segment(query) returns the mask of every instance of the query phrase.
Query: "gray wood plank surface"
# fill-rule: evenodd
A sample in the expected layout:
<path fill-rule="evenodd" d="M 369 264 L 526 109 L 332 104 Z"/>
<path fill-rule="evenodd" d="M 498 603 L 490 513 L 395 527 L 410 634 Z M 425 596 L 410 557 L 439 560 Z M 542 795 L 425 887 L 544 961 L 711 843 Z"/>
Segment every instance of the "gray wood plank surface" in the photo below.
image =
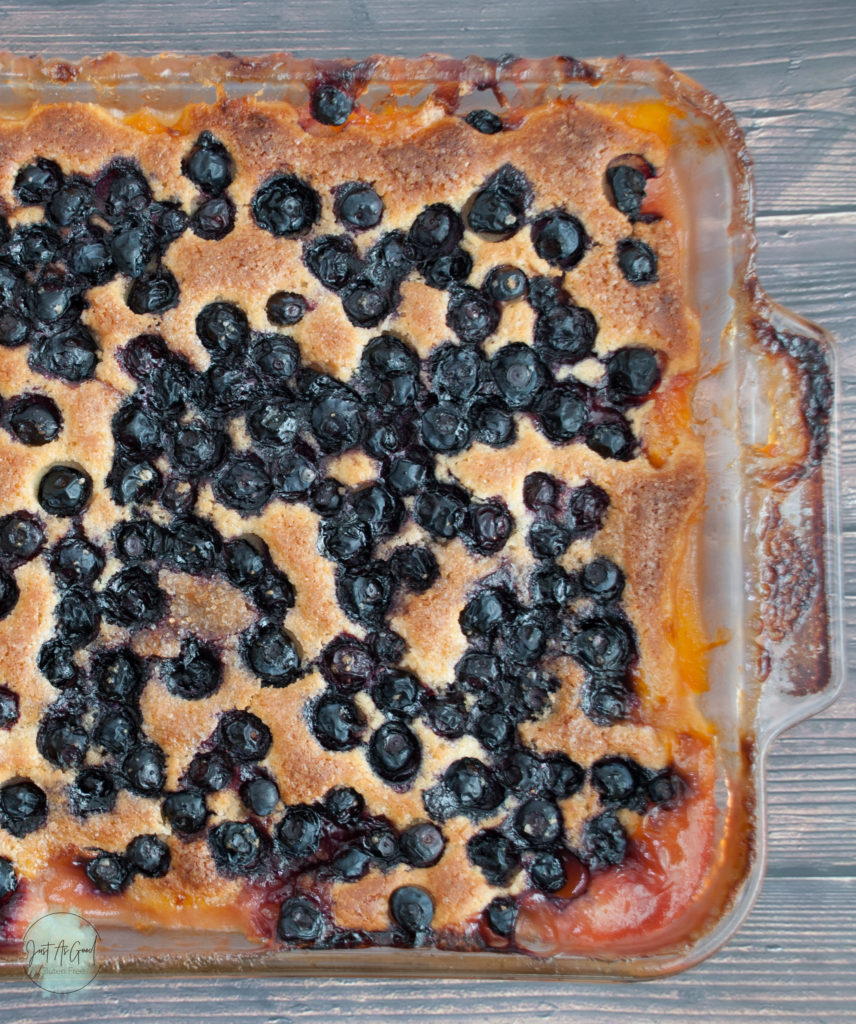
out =
<path fill-rule="evenodd" d="M 856 2 L 852 0 L 690 0 L 534 0 L 441 0 L 312 0 L 224 2 L 220 0 L 0 0 L 0 47 L 72 57 L 112 48 L 138 52 L 231 50 L 249 54 L 285 48 L 304 55 L 357 56 L 378 52 L 498 53 L 660 56 L 718 93 L 735 110 L 748 137 L 756 167 L 760 278 L 773 297 L 830 328 L 841 340 L 842 499 L 848 665 L 856 661 L 856 541 L 856 140 Z M 0 1023 L 21 1024 L 116 1021 L 213 1022 L 283 1024 L 350 1019 L 357 1021 L 541 1022 L 696 1021 L 853 1022 L 856 1015 L 856 672 L 851 671 L 839 703 L 779 740 L 769 757 L 769 868 L 761 899 L 743 929 L 723 951 L 687 974 L 639 986 L 508 982 L 196 978 L 102 979 L 71 998 L 47 998 L 26 980 L 0 986 Z"/>

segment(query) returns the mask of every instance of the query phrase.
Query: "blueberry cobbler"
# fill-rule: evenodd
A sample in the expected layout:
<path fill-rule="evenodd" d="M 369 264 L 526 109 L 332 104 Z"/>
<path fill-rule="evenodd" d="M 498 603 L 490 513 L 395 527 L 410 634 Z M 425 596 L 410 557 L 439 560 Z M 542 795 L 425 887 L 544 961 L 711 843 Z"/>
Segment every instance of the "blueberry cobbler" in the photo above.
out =
<path fill-rule="evenodd" d="M 613 954 L 668 940 L 702 896 L 718 852 L 713 823 L 713 737 L 694 700 L 705 684 L 694 549 L 706 477 L 689 410 L 700 353 L 698 323 L 685 298 L 684 226 L 663 111 L 602 109 L 559 98 L 522 110 L 457 109 L 436 99 L 369 110 L 345 79 L 318 81 L 303 106 L 248 98 L 188 107 L 169 122 L 145 110 L 129 118 L 86 103 L 48 104 L 0 125 L 0 906 L 7 943 L 45 910 L 76 908 L 94 922 L 239 932 L 273 948 L 383 945 Z"/>

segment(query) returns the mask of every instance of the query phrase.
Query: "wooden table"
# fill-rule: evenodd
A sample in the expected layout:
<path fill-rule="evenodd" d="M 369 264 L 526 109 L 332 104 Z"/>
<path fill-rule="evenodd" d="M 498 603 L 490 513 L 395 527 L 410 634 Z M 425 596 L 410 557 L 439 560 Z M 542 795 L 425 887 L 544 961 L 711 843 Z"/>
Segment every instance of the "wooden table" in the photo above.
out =
<path fill-rule="evenodd" d="M 215 0 L 80 0 L 0 0 L 0 47 L 72 57 L 113 48 L 147 53 L 165 50 L 261 52 L 284 48 L 304 55 L 359 56 L 375 52 L 499 53 L 660 56 L 720 95 L 738 115 L 755 159 L 761 278 L 772 296 L 827 327 L 840 338 L 843 530 L 848 652 L 853 652 L 856 581 L 856 262 L 856 0 L 453 0 L 314 0 L 222 2 Z M 130 1022 L 293 1024 L 347 1019 L 370 1022 L 560 1022 L 747 1021 L 852 1022 L 856 1020 L 856 698 L 852 675 L 838 704 L 779 740 L 769 761 L 769 866 L 762 896 L 744 928 L 722 952 L 687 974 L 642 985 L 449 981 L 162 978 L 134 981 L 100 980 L 71 998 L 46 997 L 25 979 L 0 989 L 0 1023 Z"/>

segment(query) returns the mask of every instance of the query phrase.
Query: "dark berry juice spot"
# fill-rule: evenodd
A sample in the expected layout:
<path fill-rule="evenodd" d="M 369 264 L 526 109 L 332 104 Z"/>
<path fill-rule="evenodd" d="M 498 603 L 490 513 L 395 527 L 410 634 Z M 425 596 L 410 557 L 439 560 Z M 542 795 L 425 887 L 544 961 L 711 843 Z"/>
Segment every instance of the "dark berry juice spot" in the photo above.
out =
<path fill-rule="evenodd" d="M 125 856 L 132 869 L 147 877 L 156 878 L 164 877 L 168 873 L 171 863 L 171 855 L 169 847 L 162 839 L 152 834 L 144 834 L 135 837 L 128 845 Z"/>
<path fill-rule="evenodd" d="M 279 801 L 279 791 L 275 782 L 271 779 L 263 776 L 255 777 L 242 783 L 239 791 L 242 802 L 251 812 L 262 817 L 269 816 L 274 810 Z"/>
<path fill-rule="evenodd" d="M 203 192 L 212 196 L 216 196 L 223 192 L 231 183 L 234 177 L 234 165 L 225 146 L 209 132 L 201 132 L 190 152 L 182 159 L 182 173 L 187 177 Z"/>
<path fill-rule="evenodd" d="M 640 157 L 630 157 L 627 161 L 614 164 L 606 169 L 606 189 L 607 196 L 618 211 L 624 214 L 632 224 L 639 219 L 645 197 L 647 178 L 653 173 L 651 167 Z"/>
<path fill-rule="evenodd" d="M 393 921 L 411 935 L 417 935 L 430 927 L 434 914 L 434 903 L 429 893 L 420 887 L 412 886 L 402 886 L 392 892 L 389 903 L 390 915 Z"/>
<path fill-rule="evenodd" d="M 166 599 L 164 593 L 159 588 L 156 575 L 148 569 L 137 566 L 119 571 L 110 578 L 100 596 L 103 616 L 110 622 L 134 630 L 157 624 L 166 612 Z"/>
<path fill-rule="evenodd" d="M 460 614 L 459 621 L 462 632 L 467 636 L 483 636 L 491 634 L 512 617 L 517 603 L 511 593 L 503 589 L 492 587 L 485 587 L 475 594 L 466 604 Z"/>
<path fill-rule="evenodd" d="M 364 715 L 353 701 L 344 696 L 328 693 L 320 697 L 313 706 L 311 718 L 312 731 L 320 745 L 328 750 L 341 751 L 353 749 L 360 743 L 366 724 Z"/>
<path fill-rule="evenodd" d="M 102 768 L 90 767 L 80 772 L 69 789 L 69 801 L 73 813 L 82 817 L 112 811 L 115 805 L 117 794 L 116 782 L 113 774 Z"/>
<path fill-rule="evenodd" d="M 528 345 L 516 342 L 505 346 L 494 355 L 490 363 L 491 374 L 502 398 L 510 410 L 519 410 L 526 409 L 531 407 L 548 378 L 548 372 L 535 351 Z"/>
<path fill-rule="evenodd" d="M 448 205 L 439 203 L 427 207 L 416 217 L 408 233 L 406 247 L 416 262 L 427 261 L 452 252 L 457 246 L 463 235 L 463 223 L 459 215 Z"/>
<path fill-rule="evenodd" d="M 389 721 L 378 728 L 370 739 L 368 747 L 368 760 L 375 773 L 390 784 L 409 784 L 418 772 L 422 762 L 422 753 L 420 744 L 413 732 L 401 722 Z"/>
<path fill-rule="evenodd" d="M 490 135 L 498 133 L 502 130 L 503 126 L 501 118 L 495 113 L 487 109 L 476 109 L 467 114 L 464 120 L 473 128 L 480 133 Z"/>
<path fill-rule="evenodd" d="M 124 857 L 114 853 L 102 852 L 87 861 L 84 869 L 86 876 L 96 890 L 107 895 L 114 895 L 123 891 L 131 881 L 132 875 L 131 867 Z"/>
<path fill-rule="evenodd" d="M 251 205 L 253 216 L 259 227 L 268 231 L 276 237 L 296 237 L 307 233 L 320 217 L 320 201 L 316 192 L 305 182 L 294 175 L 282 175 L 269 181 L 256 192 Z"/>
<path fill-rule="evenodd" d="M 0 518 L 0 563 L 9 568 L 14 568 L 33 559 L 43 547 L 45 538 L 44 530 L 38 519 L 30 513 L 23 511 L 9 514 Z"/>
<path fill-rule="evenodd" d="M 514 525 L 513 519 L 506 505 L 497 499 L 491 502 L 470 505 L 462 532 L 465 540 L 471 548 L 480 554 L 494 554 L 502 550 L 511 535 Z"/>
<path fill-rule="evenodd" d="M 0 902 L 5 901 L 11 894 L 17 890 L 19 880 L 12 861 L 5 857 L 0 857 Z"/>
<path fill-rule="evenodd" d="M 225 506 L 244 513 L 257 512 L 265 506 L 273 494 L 273 483 L 260 459 L 253 454 L 241 453 L 228 459 L 216 476 L 213 487 L 216 498 Z"/>
<path fill-rule="evenodd" d="M 509 265 L 502 265 L 492 269 L 486 278 L 483 287 L 487 294 L 496 302 L 508 302 L 525 297 L 528 291 L 528 280 L 525 274 L 520 268 Z"/>
<path fill-rule="evenodd" d="M 436 558 L 430 549 L 424 546 L 406 545 L 395 549 L 391 557 L 391 565 L 394 576 L 401 581 L 405 588 L 415 593 L 420 594 L 428 590 L 437 580 L 440 574 L 439 568 Z"/>
<path fill-rule="evenodd" d="M 562 364 L 573 365 L 592 354 L 595 340 L 598 332 L 598 326 L 592 313 L 587 309 L 570 304 L 555 304 L 538 313 L 534 333 L 535 346 L 547 359 Z"/>
<path fill-rule="evenodd" d="M 393 583 L 389 567 L 383 562 L 377 561 L 371 563 L 364 569 L 357 571 L 341 571 L 337 574 L 336 585 L 336 592 L 339 603 L 346 615 L 353 621 L 369 627 L 378 627 L 382 624 L 392 599 Z"/>
<path fill-rule="evenodd" d="M 178 305 L 179 297 L 178 283 L 170 271 L 162 267 L 156 270 L 144 273 L 134 281 L 128 293 L 127 304 L 131 311 L 139 315 L 162 313 Z"/>
<path fill-rule="evenodd" d="M 644 242 L 633 238 L 626 238 L 618 243 L 616 253 L 618 266 L 628 282 L 634 285 L 638 286 L 657 281 L 658 261 L 657 256 L 653 249 Z"/>
<path fill-rule="evenodd" d="M 19 699 L 17 694 L 7 686 L 0 685 L 0 729 L 9 730 L 18 721 L 19 715 Z"/>
<path fill-rule="evenodd" d="M 60 187 L 63 181 L 63 174 L 58 164 L 45 158 L 37 158 L 34 163 L 21 168 L 16 176 L 13 188 L 15 196 L 24 205 L 38 205 L 47 204 Z"/>
<path fill-rule="evenodd" d="M 516 426 L 513 414 L 496 404 L 487 402 L 473 404 L 470 416 L 470 420 L 474 439 L 494 448 L 500 448 L 512 444 L 516 439 Z"/>
<path fill-rule="evenodd" d="M 52 765 L 63 770 L 77 767 L 82 763 L 89 745 L 87 733 L 80 723 L 65 717 L 44 717 L 39 727 L 36 739 L 37 751 Z"/>
<path fill-rule="evenodd" d="M 13 836 L 20 839 L 43 826 L 47 818 L 48 807 L 45 792 L 29 778 L 18 781 L 10 781 L 0 787 L 0 824 Z"/>
<path fill-rule="evenodd" d="M 179 656 L 168 660 L 164 667 L 164 679 L 168 690 L 173 694 L 187 700 L 196 700 L 208 697 L 217 691 L 223 679 L 223 666 L 216 652 L 193 637 L 183 642 Z"/>
<path fill-rule="evenodd" d="M 585 230 L 578 219 L 562 211 L 555 211 L 538 219 L 532 226 L 532 241 L 537 254 L 548 263 L 564 270 L 571 269 L 579 263 L 587 248 L 588 240 Z"/>
<path fill-rule="evenodd" d="M 467 842 L 467 854 L 472 864 L 481 870 L 489 884 L 499 886 L 506 886 L 520 869 L 520 856 L 509 839 L 496 830 L 486 830 L 473 835 Z"/>
<path fill-rule="evenodd" d="M 294 681 L 300 673 L 300 657 L 295 641 L 285 630 L 273 623 L 263 623 L 251 628 L 242 635 L 241 650 L 244 660 L 253 673 L 263 681 L 263 685 L 282 687 Z"/>
<path fill-rule="evenodd" d="M 280 291 L 271 295 L 266 305 L 267 316 L 271 323 L 280 326 L 292 326 L 300 322 L 307 310 L 307 304 L 303 296 L 293 292 Z"/>
<path fill-rule="evenodd" d="M 31 346 L 28 361 L 30 368 L 46 377 L 60 379 L 69 383 L 76 383 L 93 378 L 98 359 L 98 348 L 94 338 L 86 328 L 80 324 L 68 331 L 36 339 Z"/>
<path fill-rule="evenodd" d="M 180 791 L 166 795 L 162 805 L 162 814 L 164 821 L 170 825 L 174 832 L 185 835 L 190 835 L 200 832 L 204 827 L 209 812 L 203 794 L 193 791 Z"/>
<path fill-rule="evenodd" d="M 614 459 L 622 461 L 629 461 L 636 456 L 638 447 L 637 440 L 628 422 L 622 418 L 608 419 L 596 424 L 591 424 L 586 432 L 586 443 L 593 451 L 605 459 Z"/>
<path fill-rule="evenodd" d="M 347 121 L 353 110 L 354 102 L 351 96 L 343 89 L 331 83 L 324 83 L 315 86 L 311 93 L 310 110 L 313 118 L 321 124 L 336 126 L 341 126 Z"/>
<path fill-rule="evenodd" d="M 236 760 L 243 762 L 256 762 L 261 760 L 267 755 L 272 743 L 272 736 L 269 728 L 255 715 L 249 712 L 236 710 L 223 715 L 218 728 L 221 746 Z"/>
<path fill-rule="evenodd" d="M 216 241 L 221 240 L 233 230 L 235 217 L 235 208 L 229 196 L 217 196 L 204 202 L 195 210 L 190 219 L 190 228 L 196 236 L 204 240 Z"/>
<path fill-rule="evenodd" d="M 143 743 L 132 749 L 125 757 L 122 763 L 122 769 L 129 789 L 144 796 L 158 795 L 163 789 L 166 779 L 165 756 L 164 751 L 155 743 Z"/>
<path fill-rule="evenodd" d="M 635 641 L 630 627 L 618 618 L 593 620 L 583 625 L 573 639 L 573 654 L 586 667 L 594 671 L 613 673 L 624 671 L 636 653 Z"/>
<path fill-rule="evenodd" d="M 103 569 L 105 560 L 101 551 L 85 539 L 74 535 L 68 535 L 57 543 L 50 552 L 49 563 L 51 570 L 58 579 L 61 585 L 71 585 L 78 583 L 86 585 L 94 582 L 100 575 Z"/>
<path fill-rule="evenodd" d="M 311 898 L 299 896 L 293 896 L 286 899 L 281 906 L 277 927 L 277 936 L 283 942 L 301 945 L 311 945 L 323 938 L 327 930 L 327 926 L 322 910 Z"/>
<path fill-rule="evenodd" d="M 384 208 L 382 199 L 371 185 L 358 181 L 345 184 L 335 190 L 334 213 L 336 219 L 352 230 L 361 231 L 376 227 L 382 219 Z"/>
<path fill-rule="evenodd" d="M 535 404 L 535 409 L 541 429 L 550 441 L 559 444 L 578 439 L 586 423 L 588 410 L 585 393 L 581 387 L 569 381 L 555 384 L 543 391 Z"/>
<path fill-rule="evenodd" d="M 53 639 L 45 642 L 40 649 L 37 658 L 37 667 L 53 686 L 59 689 L 63 689 L 69 687 L 75 683 L 78 677 L 78 668 L 74 661 L 74 648 L 63 640 Z"/>
<path fill-rule="evenodd" d="M 92 480 L 88 473 L 76 466 L 56 465 L 45 472 L 38 485 L 38 500 L 43 509 L 50 515 L 69 517 L 79 515 L 88 504 L 92 493 Z"/>
<path fill-rule="evenodd" d="M 495 303 L 487 295 L 468 286 L 460 285 L 452 285 L 450 291 L 446 320 L 446 324 L 463 343 L 478 345 L 487 339 L 498 328 L 500 316 Z"/>
<path fill-rule="evenodd" d="M 606 359 L 607 379 L 607 394 L 612 401 L 618 404 L 636 404 L 644 400 L 659 384 L 661 376 L 657 355 L 653 350 L 639 346 L 628 346 L 618 350 Z"/>
<path fill-rule="evenodd" d="M 423 822 L 411 826 L 401 833 L 399 844 L 402 856 L 411 867 L 424 868 L 432 866 L 438 862 L 442 856 L 445 849 L 445 840 L 441 831 L 436 825 L 428 822 Z"/>
<path fill-rule="evenodd" d="M 627 834 L 613 812 L 607 811 L 586 822 L 583 829 L 580 850 L 583 860 L 591 870 L 603 868 L 619 864 L 624 860 L 627 850 Z"/>
<path fill-rule="evenodd" d="M 219 872 L 229 877 L 248 875 L 258 866 L 264 855 L 266 837 L 257 826 L 250 822 L 224 821 L 209 829 L 207 838 L 212 857 Z"/>

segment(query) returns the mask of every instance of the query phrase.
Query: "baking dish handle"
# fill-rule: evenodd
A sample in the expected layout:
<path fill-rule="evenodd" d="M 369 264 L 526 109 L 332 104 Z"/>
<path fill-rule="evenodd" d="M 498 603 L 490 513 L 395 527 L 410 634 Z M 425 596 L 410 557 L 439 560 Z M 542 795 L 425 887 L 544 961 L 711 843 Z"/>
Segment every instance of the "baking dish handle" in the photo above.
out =
<path fill-rule="evenodd" d="M 837 373 L 834 341 L 828 333 L 770 301 L 759 288 L 753 292 L 751 322 L 756 344 L 748 347 L 740 383 L 740 415 L 749 488 L 745 539 L 757 562 L 754 601 L 757 668 L 763 687 L 757 724 L 759 740 L 767 740 L 833 701 L 843 681 L 842 605 L 838 472 L 838 429 L 835 400 Z"/>

